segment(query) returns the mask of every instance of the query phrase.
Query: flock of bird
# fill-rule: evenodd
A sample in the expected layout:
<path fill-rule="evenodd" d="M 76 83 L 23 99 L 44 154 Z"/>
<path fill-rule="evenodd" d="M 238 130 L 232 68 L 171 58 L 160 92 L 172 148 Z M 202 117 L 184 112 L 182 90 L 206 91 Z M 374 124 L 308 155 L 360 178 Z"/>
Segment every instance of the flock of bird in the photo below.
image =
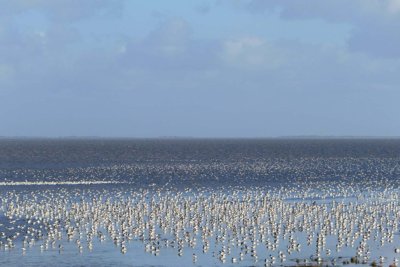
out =
<path fill-rule="evenodd" d="M 338 183 L 329 185 L 321 183 L 299 184 L 289 187 L 278 187 L 271 189 L 259 187 L 183 189 L 139 189 L 129 185 L 114 185 L 110 188 L 94 189 L 89 186 L 51 188 L 28 190 L 19 190 L 10 186 L 2 188 L 0 202 L 0 253 L 11 250 L 20 250 L 24 255 L 37 248 L 44 253 L 49 250 L 58 250 L 61 254 L 66 248 L 65 244 L 73 244 L 78 253 L 87 253 L 95 250 L 98 243 L 112 242 L 122 254 L 129 254 L 132 243 L 140 243 L 144 252 L 162 258 L 163 250 L 175 251 L 177 257 L 190 253 L 194 264 L 201 264 L 200 258 L 207 255 L 221 263 L 270 266 L 279 265 L 329 265 L 356 264 L 397 265 L 400 254 L 399 241 L 400 203 L 400 191 L 393 187 L 376 187 L 366 184 L 358 190 L 346 183 Z"/>
<path fill-rule="evenodd" d="M 0 265 L 7 265 L 7 256 L 24 255 L 15 265 L 34 255 L 41 259 L 67 255 L 78 255 L 82 256 L 115 253 L 120 258 L 135 258 L 137 265 L 149 264 L 146 260 L 155 259 L 156 265 L 168 265 L 168 260 L 173 260 L 173 266 L 181 265 L 278 266 L 324 266 L 364 264 L 374 266 L 397 266 L 400 259 L 400 160 L 399 156 L 400 142 L 396 140 L 281 140 L 0 140 Z"/>

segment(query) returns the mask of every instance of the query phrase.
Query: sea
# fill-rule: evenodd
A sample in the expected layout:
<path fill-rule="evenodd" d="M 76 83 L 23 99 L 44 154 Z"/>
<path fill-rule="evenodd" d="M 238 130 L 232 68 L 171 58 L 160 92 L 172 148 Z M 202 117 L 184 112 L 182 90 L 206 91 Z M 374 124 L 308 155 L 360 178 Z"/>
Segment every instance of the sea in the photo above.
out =
<path fill-rule="evenodd" d="M 0 266 L 324 266 L 372 264 L 387 266 L 396 262 L 400 241 L 398 227 L 400 192 L 400 138 L 296 138 L 228 139 L 165 138 L 153 139 L 58 138 L 0 138 Z M 244 203 L 244 209 L 253 212 L 241 233 L 235 233 L 241 215 L 235 215 L 235 209 L 243 207 L 237 203 Z M 350 211 L 360 212 L 363 220 L 376 213 L 386 220 L 373 217 L 370 223 L 365 223 Z M 304 230 L 306 218 L 321 218 L 308 231 Z M 220 217 L 208 220 L 206 207 L 211 214 L 218 209 L 227 213 Z M 182 213 L 182 232 L 172 228 L 181 221 L 174 218 L 174 212 Z M 104 209 L 102 214 L 106 219 L 96 217 L 95 209 Z M 301 213 L 301 205 L 317 215 Z M 342 244 L 340 231 L 349 232 Z M 163 219 L 172 221 L 171 225 L 163 228 Z M 281 212 L 291 210 L 296 216 L 289 216 Z M 117 211 L 130 207 L 126 215 Z M 344 225 L 333 224 L 333 216 Z M 95 217 L 99 223 L 95 228 L 92 223 Z M 279 215 L 275 217 L 268 213 L 273 210 Z M 292 224 L 295 229 L 288 230 L 286 226 Z M 150 226 L 156 220 L 157 227 Z M 195 208 L 186 207 L 183 202 Z"/>

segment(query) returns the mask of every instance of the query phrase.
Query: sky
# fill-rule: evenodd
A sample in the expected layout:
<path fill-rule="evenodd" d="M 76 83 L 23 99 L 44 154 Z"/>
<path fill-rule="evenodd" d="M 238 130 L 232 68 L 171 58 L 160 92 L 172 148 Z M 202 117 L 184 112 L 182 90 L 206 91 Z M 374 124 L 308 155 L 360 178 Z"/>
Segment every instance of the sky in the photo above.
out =
<path fill-rule="evenodd" d="M 52 137 L 75 136 L 124 137 L 263 137 L 315 135 L 320 136 L 400 136 L 400 0 L 208 0 L 179 1 L 89 0 L 0 0 L 0 136 L 43 136 Z"/>

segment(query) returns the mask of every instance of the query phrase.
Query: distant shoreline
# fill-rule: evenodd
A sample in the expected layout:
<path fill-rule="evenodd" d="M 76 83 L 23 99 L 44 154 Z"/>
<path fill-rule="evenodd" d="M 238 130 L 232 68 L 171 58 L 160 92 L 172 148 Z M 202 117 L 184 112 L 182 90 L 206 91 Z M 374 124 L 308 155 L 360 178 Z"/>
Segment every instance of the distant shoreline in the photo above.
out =
<path fill-rule="evenodd" d="M 381 140 L 400 139 L 400 136 L 315 136 L 309 135 L 311 136 L 285 136 L 263 137 L 197 137 L 175 136 L 146 137 L 110 137 L 88 136 L 62 136 L 58 137 L 46 136 L 0 136 L 0 140 Z"/>

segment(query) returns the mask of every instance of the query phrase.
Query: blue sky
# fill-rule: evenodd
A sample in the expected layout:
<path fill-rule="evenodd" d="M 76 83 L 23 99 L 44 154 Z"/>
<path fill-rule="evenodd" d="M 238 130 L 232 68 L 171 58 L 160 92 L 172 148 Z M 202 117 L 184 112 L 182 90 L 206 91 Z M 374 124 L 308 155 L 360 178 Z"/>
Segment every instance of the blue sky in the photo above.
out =
<path fill-rule="evenodd" d="M 261 137 L 305 135 L 399 136 L 400 92 L 400 0 L 313 0 L 301 1 L 283 0 L 149 1 L 109 0 L 12 0 L 0 0 L 0 136 L 81 136 L 128 137 L 189 136 L 198 137 Z"/>

